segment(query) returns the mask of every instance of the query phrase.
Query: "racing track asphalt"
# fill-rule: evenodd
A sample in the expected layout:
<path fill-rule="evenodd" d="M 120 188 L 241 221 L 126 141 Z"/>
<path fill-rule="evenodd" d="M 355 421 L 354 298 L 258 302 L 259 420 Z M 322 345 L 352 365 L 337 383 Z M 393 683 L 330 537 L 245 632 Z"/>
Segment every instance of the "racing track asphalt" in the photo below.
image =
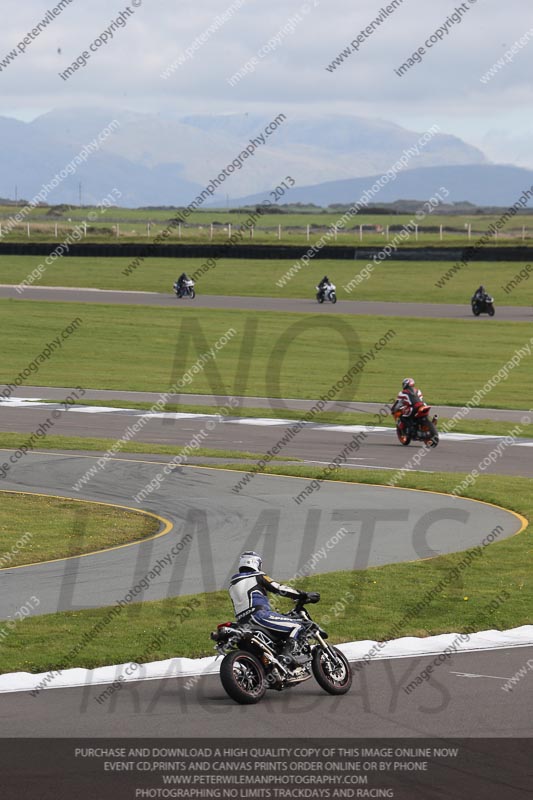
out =
<path fill-rule="evenodd" d="M 410 467 L 426 471 L 459 472 L 467 473 L 474 469 L 491 474 L 518 475 L 533 478 L 533 441 L 517 439 L 514 445 L 500 447 L 497 458 L 487 467 L 480 467 L 481 463 L 501 441 L 501 437 L 463 438 L 462 434 L 455 434 L 458 440 L 442 439 L 437 448 L 429 450 L 418 444 L 402 447 L 398 442 L 393 428 L 374 431 L 357 440 L 360 449 L 354 448 L 348 458 L 348 466 L 391 470 L 402 469 L 420 450 L 424 454 L 419 464 L 411 463 Z M 163 417 L 149 419 L 136 437 L 137 441 L 185 446 L 201 434 L 202 447 L 248 450 L 263 454 L 279 442 L 286 429 L 283 425 L 261 424 L 260 420 L 249 418 L 239 423 L 236 418 L 226 417 L 211 430 L 206 429 L 206 417 L 198 416 L 178 419 L 174 414 L 167 414 Z M 310 423 L 279 451 L 279 455 L 301 458 L 312 464 L 326 466 L 340 454 L 356 433 L 349 435 L 345 426 L 328 426 Z M 128 427 L 143 415 L 142 411 L 129 410 L 112 412 L 102 408 L 95 413 L 65 412 L 55 423 L 53 433 L 60 435 L 119 439 Z M 4 404 L 0 406 L 0 431 L 33 432 L 47 419 L 52 410 L 53 405 L 25 408 L 9 407 Z"/>
<path fill-rule="evenodd" d="M 34 595 L 41 601 L 36 613 L 43 614 L 64 610 L 114 605 L 143 580 L 156 562 L 164 565 L 159 576 L 149 581 L 129 603 L 225 588 L 235 568 L 235 556 L 244 549 L 261 549 L 272 573 L 287 581 L 324 547 L 326 553 L 313 568 L 322 572 L 408 561 L 461 550 L 481 544 L 485 536 L 499 526 L 498 539 L 515 534 L 521 527 L 521 519 L 504 510 L 470 500 L 425 492 L 331 482 L 324 484 L 312 505 L 298 504 L 293 499 L 308 482 L 304 479 L 255 475 L 251 488 L 237 494 L 231 491 L 241 474 L 235 471 L 186 466 L 175 468 L 154 492 L 138 505 L 132 498 L 160 472 L 163 464 L 139 457 L 113 460 L 91 479 L 84 490 L 77 492 L 71 487 L 96 461 L 99 454 L 88 457 L 72 454 L 50 454 L 34 452 L 14 464 L 1 484 L 2 489 L 82 498 L 150 510 L 175 524 L 169 534 L 138 544 L 77 558 L 2 570 L 0 586 L 1 617 L 5 619 Z M 82 503 L 75 525 L 77 543 L 83 534 L 83 515 L 91 510 Z M 172 547 L 180 542 L 179 552 L 170 557 Z"/>
<path fill-rule="evenodd" d="M 291 737 L 301 741 L 307 738 L 438 737 L 530 737 L 532 733 L 533 702 L 531 688 L 532 672 L 517 684 L 512 692 L 503 691 L 501 686 L 533 657 L 533 647 L 518 647 L 501 650 L 457 653 L 435 668 L 429 680 L 408 694 L 403 688 L 433 661 L 433 655 L 373 661 L 361 671 L 353 670 L 353 686 L 347 695 L 336 697 L 325 694 L 313 679 L 282 693 L 269 692 L 257 706 L 239 706 L 226 696 L 217 674 L 195 680 L 168 678 L 126 684 L 108 700 L 98 704 L 96 697 L 107 688 L 102 685 L 57 690 L 49 689 L 32 698 L 28 692 L 0 695 L 1 737 L 49 736 L 68 737 L 137 737 L 218 738 L 237 737 L 246 739 Z"/>
<path fill-rule="evenodd" d="M 469 305 L 406 303 L 394 302 L 369 302 L 340 300 L 334 305 L 330 303 L 319 304 L 313 299 L 295 299 L 260 297 L 222 296 L 198 295 L 194 301 L 177 299 L 174 295 L 149 292 L 123 291 L 57 287 L 28 287 L 22 294 L 18 294 L 14 286 L 2 285 L 0 289 L 0 298 L 7 298 L 61 302 L 77 302 L 157 306 L 178 308 L 182 305 L 213 309 L 265 311 L 278 311 L 309 313 L 332 313 L 381 316 L 432 318 L 467 319 L 480 321 L 489 319 L 485 314 L 478 318 L 473 317 Z M 533 322 L 533 309 L 528 307 L 510 306 L 497 306 L 495 319 L 518 322 Z"/>

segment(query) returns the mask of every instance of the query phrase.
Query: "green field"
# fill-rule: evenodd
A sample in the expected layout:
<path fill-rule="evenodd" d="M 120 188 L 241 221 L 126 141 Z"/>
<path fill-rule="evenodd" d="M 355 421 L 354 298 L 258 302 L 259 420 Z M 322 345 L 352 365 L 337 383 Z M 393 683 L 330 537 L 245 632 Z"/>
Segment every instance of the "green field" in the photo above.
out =
<path fill-rule="evenodd" d="M 166 392 L 229 330 L 236 332 L 206 365 L 182 388 L 184 393 L 317 399 L 340 379 L 362 354 L 371 351 L 374 355 L 351 385 L 338 390 L 335 399 L 386 402 L 396 391 L 406 373 L 414 375 L 430 404 L 462 405 L 513 356 L 517 348 L 529 345 L 533 331 L 529 324 L 489 321 L 490 328 L 476 320 L 415 319 L 411 318 L 297 314 L 287 313 L 204 310 L 182 305 L 177 309 L 5 300 L 0 302 L 3 325 L 3 342 L 0 381 L 10 384 L 75 317 L 82 319 L 77 329 L 36 372 L 30 372 L 23 384 Z M 482 406 L 527 409 L 532 406 L 533 384 L 530 357 L 525 355 L 518 366 L 484 398 Z M 377 353 L 373 348 L 389 332 L 388 341 Z"/>
<path fill-rule="evenodd" d="M 179 213 L 179 209 L 127 209 L 123 208 L 97 209 L 89 207 L 62 207 L 51 210 L 47 207 L 33 208 L 18 226 L 5 235 L 9 240 L 27 240 L 27 221 L 31 224 L 30 239 L 37 241 L 53 241 L 55 237 L 55 225 L 58 224 L 58 241 L 81 222 L 87 221 L 88 241 L 107 241 L 118 238 L 122 241 L 146 241 L 148 237 L 147 223 L 151 223 L 150 237 L 154 237 Z M 344 210 L 318 210 L 266 214 L 256 222 L 254 240 L 260 243 L 274 243 L 278 241 L 278 226 L 282 226 L 281 241 L 287 243 L 304 243 L 307 239 L 307 225 L 311 230 L 311 240 L 339 220 Z M 502 215 L 497 213 L 477 213 L 434 213 L 420 220 L 418 244 L 438 244 L 441 240 L 439 226 L 443 225 L 443 243 L 465 246 L 468 242 L 466 225 L 471 224 L 471 243 Z M 182 226 L 181 238 L 182 242 L 221 241 L 228 237 L 227 225 L 234 229 L 247 221 L 250 211 L 245 209 L 231 211 L 213 210 L 196 210 L 187 217 L 187 224 Z M 386 228 L 391 225 L 390 235 L 416 218 L 414 209 L 411 213 L 358 214 L 351 219 L 345 229 L 337 234 L 337 245 L 359 243 L 360 226 L 363 226 L 363 241 L 367 244 L 380 244 L 386 241 Z M 530 242 L 533 237 L 533 215 L 521 214 L 509 220 L 503 227 L 497 240 L 500 245 Z M 0 221 L 6 222 L 21 209 L 10 206 L 0 206 Z M 417 244 L 416 238 L 413 234 L 407 242 L 410 247 Z M 177 240 L 179 234 L 175 231 L 171 237 Z M 422 201 L 416 208 L 423 209 Z"/>
<path fill-rule="evenodd" d="M 208 295 L 260 296 L 314 299 L 316 283 L 326 274 L 335 282 L 339 299 L 375 301 L 465 304 L 467 313 L 471 296 L 478 285 L 484 284 L 495 297 L 496 305 L 533 305 L 533 267 L 520 262 L 474 262 L 461 270 L 442 289 L 434 285 L 455 262 L 409 262 L 391 261 L 375 267 L 371 274 L 350 292 L 343 288 L 368 265 L 366 261 L 316 260 L 300 269 L 281 289 L 277 284 L 294 264 L 289 260 L 221 259 L 216 266 L 197 279 L 197 293 Z M 202 259 L 147 259 L 130 276 L 122 273 L 131 260 L 120 258 L 70 258 L 66 256 L 47 268 L 33 286 L 58 286 L 162 292 L 172 294 L 172 284 L 183 270 L 192 275 L 204 263 Z M 19 285 L 44 261 L 44 257 L 22 256 L 0 256 L 0 283 Z M 507 284 L 523 271 L 513 287 Z"/>
<path fill-rule="evenodd" d="M 393 636 L 424 636 L 450 632 L 461 632 L 471 625 L 475 630 L 494 629 L 503 630 L 531 623 L 533 572 L 533 532 L 530 526 L 519 535 L 491 544 L 442 591 L 436 594 L 423 610 L 411 615 L 407 613 L 461 561 L 462 554 L 452 554 L 418 562 L 325 574 L 297 582 L 300 588 L 321 591 L 321 604 L 310 608 L 313 616 L 325 626 L 334 642 L 389 638 L 391 629 L 403 622 Z M 109 613 L 109 608 L 67 612 L 26 619 L 19 623 L 4 641 L 0 650 L 0 672 L 26 671 L 35 673 L 78 666 L 89 668 L 132 661 L 147 662 L 177 657 L 194 657 L 215 654 L 208 636 L 218 622 L 233 618 L 227 591 L 193 597 L 176 597 L 129 606 L 94 636 L 73 660 L 67 654 Z M 469 496 L 514 509 L 530 520 L 533 513 L 533 480 L 513 477 L 481 476 Z M 401 481 L 403 487 L 451 491 L 460 475 L 435 473 L 430 475 L 408 475 Z M 340 470 L 335 477 L 347 481 L 379 484 L 388 481 L 383 472 Z M 486 606 L 504 591 L 509 597 L 493 614 L 483 613 Z M 291 473 L 312 477 L 319 474 L 320 469 L 291 468 Z M 159 633 L 164 634 L 156 646 L 150 644 Z M 356 599 L 343 604 L 341 599 L 349 595 Z M 279 580 L 287 580 L 289 575 L 278 575 Z"/>
<path fill-rule="evenodd" d="M 52 559 L 74 556 L 137 541 L 157 533 L 160 526 L 160 520 L 133 510 L 129 511 L 109 505 L 19 493 L 2 492 L 0 494 L 0 569 Z"/>

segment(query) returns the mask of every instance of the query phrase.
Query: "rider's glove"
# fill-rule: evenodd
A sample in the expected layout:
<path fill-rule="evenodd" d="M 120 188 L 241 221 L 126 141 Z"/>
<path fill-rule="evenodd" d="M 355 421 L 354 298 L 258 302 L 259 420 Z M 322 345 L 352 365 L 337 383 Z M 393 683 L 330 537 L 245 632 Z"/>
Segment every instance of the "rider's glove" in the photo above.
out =
<path fill-rule="evenodd" d="M 305 593 L 305 602 L 308 603 L 315 603 L 319 602 L 320 598 L 320 593 L 318 592 L 308 592 L 310 593 Z"/>

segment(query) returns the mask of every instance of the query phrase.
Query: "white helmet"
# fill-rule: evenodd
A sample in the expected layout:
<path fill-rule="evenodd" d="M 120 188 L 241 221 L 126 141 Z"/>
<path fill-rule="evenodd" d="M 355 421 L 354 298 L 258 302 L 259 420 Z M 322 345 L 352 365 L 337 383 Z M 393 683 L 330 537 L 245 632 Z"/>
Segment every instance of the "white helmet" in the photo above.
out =
<path fill-rule="evenodd" d="M 257 571 L 261 571 L 262 567 L 262 560 L 261 556 L 257 553 L 253 551 L 246 551 L 241 554 L 239 561 L 239 569 L 243 568 L 249 568 Z"/>

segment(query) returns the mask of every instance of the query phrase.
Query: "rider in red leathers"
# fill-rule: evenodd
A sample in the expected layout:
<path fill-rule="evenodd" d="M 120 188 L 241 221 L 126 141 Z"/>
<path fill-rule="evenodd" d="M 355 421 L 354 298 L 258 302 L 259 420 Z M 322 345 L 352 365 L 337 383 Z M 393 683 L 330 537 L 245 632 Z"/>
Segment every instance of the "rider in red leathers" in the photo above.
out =
<path fill-rule="evenodd" d="M 391 411 L 393 413 L 398 410 L 402 410 L 401 421 L 405 427 L 409 427 L 411 416 L 416 403 L 420 402 L 424 402 L 422 392 L 416 388 L 414 379 L 407 378 L 402 381 L 402 390 L 399 392 Z"/>

